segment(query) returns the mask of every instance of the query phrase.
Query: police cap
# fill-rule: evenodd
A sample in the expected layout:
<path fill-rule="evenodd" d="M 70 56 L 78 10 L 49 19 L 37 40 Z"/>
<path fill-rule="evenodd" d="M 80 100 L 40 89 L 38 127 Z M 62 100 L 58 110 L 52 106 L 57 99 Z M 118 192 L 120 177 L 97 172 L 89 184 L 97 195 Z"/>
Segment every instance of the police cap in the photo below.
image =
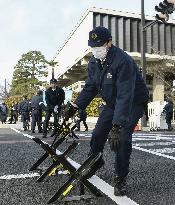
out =
<path fill-rule="evenodd" d="M 50 84 L 56 84 L 57 82 L 57 80 L 53 78 L 53 79 L 50 80 Z"/>
<path fill-rule="evenodd" d="M 88 46 L 93 47 L 98 47 L 102 46 L 107 42 L 113 39 L 112 38 L 110 31 L 107 28 L 99 26 L 99 27 L 94 28 L 93 30 L 89 32 L 89 35 Z"/>

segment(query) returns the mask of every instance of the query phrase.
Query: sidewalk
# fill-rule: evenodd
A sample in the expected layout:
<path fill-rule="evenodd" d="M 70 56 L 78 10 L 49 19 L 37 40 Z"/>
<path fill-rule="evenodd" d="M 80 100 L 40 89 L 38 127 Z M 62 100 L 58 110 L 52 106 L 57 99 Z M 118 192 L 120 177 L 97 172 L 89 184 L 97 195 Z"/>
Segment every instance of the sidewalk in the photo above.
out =
<path fill-rule="evenodd" d="M 19 129 L 23 129 L 23 126 L 21 121 L 17 121 L 17 123 L 15 124 L 8 124 L 9 122 L 8 120 L 6 124 L 2 124 L 0 121 L 0 128 L 12 128 Z M 93 130 L 95 126 L 96 122 L 98 118 L 90 117 L 87 118 L 87 123 L 89 130 Z M 80 130 L 83 131 L 85 130 L 85 128 L 82 122 L 81 121 L 81 125 Z M 52 117 L 51 120 L 49 121 L 52 121 Z M 37 126 L 36 127 L 37 129 Z"/>
<path fill-rule="evenodd" d="M 23 128 L 22 124 L 23 123 L 18 121 L 16 124 L 8 124 L 10 122 L 5 123 L 7 124 L 2 124 L 0 122 L 0 128 L 9 128 L 22 129 Z"/>

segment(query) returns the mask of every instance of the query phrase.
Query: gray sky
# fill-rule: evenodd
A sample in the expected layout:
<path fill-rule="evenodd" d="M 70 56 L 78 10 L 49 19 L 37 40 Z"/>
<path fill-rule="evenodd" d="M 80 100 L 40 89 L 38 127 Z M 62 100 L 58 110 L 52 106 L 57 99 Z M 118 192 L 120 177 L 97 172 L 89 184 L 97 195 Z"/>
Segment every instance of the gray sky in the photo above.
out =
<path fill-rule="evenodd" d="M 140 6 L 141 0 L 71 0 L 65 1 L 61 0 L 0 0 L 0 6 L 1 10 L 0 15 L 0 30 L 1 28 L 0 37 L 0 85 L 4 84 L 4 80 L 6 77 L 10 83 L 13 73 L 13 68 L 22 55 L 27 52 L 33 50 L 41 51 L 45 56 L 47 60 L 51 60 L 60 46 L 61 46 L 82 15 L 89 7 L 106 8 L 121 11 L 140 13 Z M 156 13 L 153 8 L 161 1 L 159 0 L 145 0 L 145 13 L 154 16 Z M 172 18 L 175 18 L 174 14 Z"/>

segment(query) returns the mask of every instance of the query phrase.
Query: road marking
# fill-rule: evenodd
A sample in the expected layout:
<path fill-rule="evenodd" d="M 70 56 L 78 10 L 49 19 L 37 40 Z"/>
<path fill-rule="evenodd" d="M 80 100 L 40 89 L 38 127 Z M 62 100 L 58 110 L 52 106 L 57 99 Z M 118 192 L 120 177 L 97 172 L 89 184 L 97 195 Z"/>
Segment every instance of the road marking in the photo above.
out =
<path fill-rule="evenodd" d="M 34 143 L 30 140 L 3 140 L 5 141 L 0 141 L 0 144 L 9 144 L 22 143 Z"/>
<path fill-rule="evenodd" d="M 137 137 L 135 138 L 133 138 L 132 141 L 157 141 L 156 137 L 154 140 L 154 138 L 150 138 L 140 137 L 141 138 Z"/>
<path fill-rule="evenodd" d="M 137 146 L 132 146 L 133 148 L 134 149 L 145 152 L 155 155 L 169 159 L 174 160 L 175 160 L 175 157 L 163 154 L 159 153 L 155 151 L 150 151 L 152 150 L 142 148 Z"/>
<path fill-rule="evenodd" d="M 130 197 L 125 196 L 119 197 L 114 195 L 114 187 L 113 187 L 98 177 L 99 176 L 94 175 L 94 176 L 89 179 L 88 178 L 89 182 L 90 182 L 100 190 L 107 196 L 110 198 L 119 205 L 139 205 L 134 201 L 129 198 Z M 70 163 L 77 168 L 79 168 L 81 165 L 69 158 L 67 158 Z M 12 129 L 20 134 L 21 134 L 31 139 L 34 138 L 34 137 L 28 134 L 25 134 L 19 131 L 14 128 L 12 128 Z M 57 155 L 58 154 L 63 154 L 58 150 L 56 150 Z M 42 141 L 45 143 L 47 142 Z"/>
<path fill-rule="evenodd" d="M 146 143 L 148 142 L 144 143 L 136 143 L 133 145 L 141 147 L 150 146 L 166 146 L 175 144 L 175 142 L 162 142 L 159 141 L 155 142 L 150 142 Z"/>
<path fill-rule="evenodd" d="M 16 179 L 31 178 L 33 177 L 40 176 L 39 173 L 33 173 L 29 174 L 22 174 L 12 175 L 8 175 L 0 176 L 0 180 L 5 180 Z"/>
<path fill-rule="evenodd" d="M 175 148 L 165 148 L 161 149 L 157 148 L 159 149 L 148 149 L 151 151 L 155 151 L 161 153 L 174 153 L 175 152 Z"/>
<path fill-rule="evenodd" d="M 29 178 L 41 176 L 40 175 L 39 173 L 31 173 L 29 174 L 22 174 L 10 175 L 6 175 L 0 176 L 0 180 L 4 180 L 17 179 Z M 65 169 L 65 171 L 59 171 L 57 172 L 59 175 L 64 174 L 66 175 L 68 173 Z"/>

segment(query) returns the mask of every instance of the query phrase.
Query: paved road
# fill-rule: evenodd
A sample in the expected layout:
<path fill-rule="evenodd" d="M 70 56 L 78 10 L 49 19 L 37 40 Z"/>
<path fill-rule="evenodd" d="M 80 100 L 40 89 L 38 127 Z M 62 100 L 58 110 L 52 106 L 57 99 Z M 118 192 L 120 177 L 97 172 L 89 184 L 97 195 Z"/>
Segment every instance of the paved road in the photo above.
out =
<path fill-rule="evenodd" d="M 111 205 L 116 204 L 127 205 L 131 204 L 148 205 L 175 205 L 175 199 L 174 191 L 175 187 L 175 174 L 174 170 L 175 166 L 175 134 L 171 133 L 144 133 L 138 132 L 133 137 L 133 151 L 131 161 L 130 173 L 128 177 L 128 192 L 127 197 L 119 197 L 113 198 L 112 192 L 110 196 L 97 199 L 92 199 L 88 201 L 74 202 L 70 202 L 67 204 L 79 204 L 81 205 L 86 204 Z M 31 134 L 29 131 L 27 136 L 23 136 L 23 131 L 19 129 L 15 130 L 5 127 L 7 128 L 0 128 L 0 196 L 0 205 L 44 205 L 60 186 L 64 183 L 68 176 L 62 174 L 50 177 L 42 183 L 37 183 L 36 181 L 38 173 L 31 173 L 28 171 L 31 166 L 43 152 L 39 146 L 30 139 Z M 101 178 L 100 184 L 102 191 L 107 193 L 114 185 L 113 180 L 113 167 L 114 155 L 110 150 L 107 143 L 104 152 L 104 156 L 106 163 L 104 167 L 97 174 L 99 177 L 92 178 L 93 183 L 98 183 Z M 71 159 L 80 164 L 86 159 L 89 150 L 90 132 L 78 133 L 80 137 L 80 144 L 71 156 Z M 71 142 L 63 143 L 59 148 L 60 151 L 64 151 L 65 149 Z M 50 162 L 46 161 L 41 167 L 47 167 Z M 48 138 L 44 141 L 51 143 L 52 138 Z M 79 191 L 75 188 L 71 194 L 75 194 Z M 37 134 L 33 134 L 33 136 L 41 138 L 41 135 Z M 56 201 L 54 204 L 63 204 L 63 202 Z M 19 130 L 21 133 L 16 133 Z"/>

